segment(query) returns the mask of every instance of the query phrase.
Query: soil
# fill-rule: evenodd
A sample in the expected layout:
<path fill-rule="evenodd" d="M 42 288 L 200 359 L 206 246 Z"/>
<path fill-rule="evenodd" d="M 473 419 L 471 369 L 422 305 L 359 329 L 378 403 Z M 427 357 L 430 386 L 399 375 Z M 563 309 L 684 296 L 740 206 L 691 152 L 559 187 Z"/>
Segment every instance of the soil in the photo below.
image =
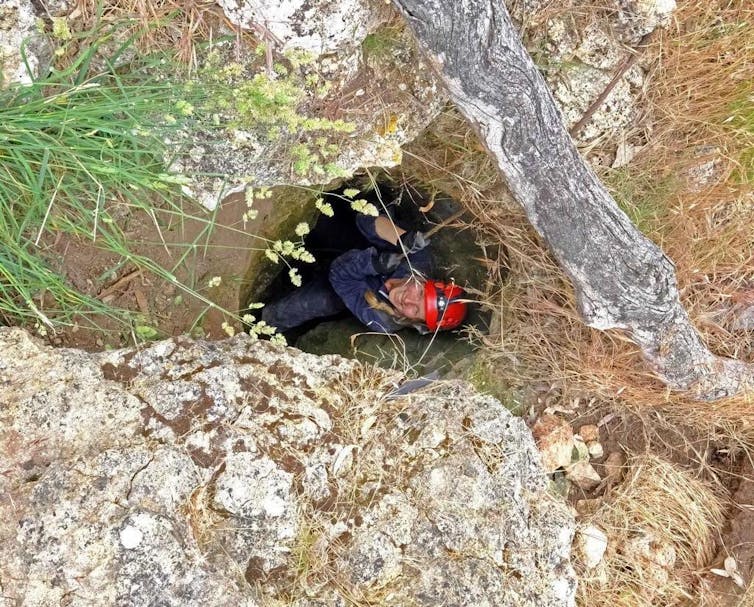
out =
<path fill-rule="evenodd" d="M 732 496 L 731 516 L 720 538 L 720 550 L 710 565 L 710 569 L 725 570 L 725 558 L 734 557 L 737 569 L 746 585 L 750 582 L 754 573 L 754 468 L 750 460 L 744 459 L 740 468 L 739 475 L 733 480 L 739 485 Z M 734 607 L 739 605 L 746 591 L 738 586 L 731 577 L 725 577 L 711 572 L 707 572 L 702 575 L 703 596 L 707 598 L 707 604 L 719 607 Z"/>
<path fill-rule="evenodd" d="M 306 201 L 311 196 L 293 188 L 277 188 L 272 197 L 254 201 L 257 218 L 244 224 L 242 216 L 247 209 L 244 194 L 234 194 L 226 198 L 214 213 L 193 209 L 193 217 L 178 218 L 164 211 L 157 211 L 154 217 L 122 208 L 118 220 L 129 241 L 132 253 L 147 258 L 177 278 L 177 284 L 165 280 L 130 263 L 122 257 L 86 240 L 60 234 L 47 247 L 46 254 L 52 266 L 83 293 L 117 308 L 131 311 L 136 315 L 134 325 L 148 326 L 156 330 L 155 339 L 184 334 L 219 340 L 227 335 L 222 323 L 233 320 L 223 310 L 235 313 L 243 309 L 254 294 L 251 290 L 263 288 L 276 270 L 263 254 L 269 239 L 282 232 L 292 234 L 295 222 L 306 219 L 313 211 Z M 116 320 L 102 315 L 78 317 L 72 326 L 47 336 L 53 345 L 94 350 L 132 345 L 140 340 L 131 328 Z M 178 283 L 185 284 L 200 294 L 204 301 L 182 290 Z M 211 287 L 207 284 L 216 276 L 222 280 L 218 286 Z"/>
<path fill-rule="evenodd" d="M 697 429 L 683 426 L 676 420 L 663 419 L 662 412 L 651 412 L 645 417 L 606 403 L 600 404 L 587 397 L 572 397 L 567 406 L 558 406 L 563 400 L 557 389 L 543 384 L 539 390 L 533 390 L 526 404 L 532 422 L 547 410 L 567 420 L 576 432 L 584 425 L 599 425 L 599 440 L 604 450 L 604 456 L 589 461 L 604 481 L 589 492 L 571 483 L 559 483 L 567 499 L 579 515 L 586 516 L 595 511 L 613 488 L 619 485 L 628 470 L 626 462 L 630 455 L 645 453 L 657 455 L 685 469 L 699 473 L 701 478 L 717 483 L 729 504 L 728 519 L 718 538 L 718 553 L 705 569 L 698 572 L 699 605 L 719 607 L 735 607 L 741 605 L 746 590 L 739 587 L 732 578 L 712 573 L 711 569 L 725 570 L 725 557 L 733 557 L 738 571 L 747 587 L 754 574 L 754 465 L 743 448 L 716 441 Z M 612 454 L 623 454 L 623 465 L 616 470 L 608 460 Z"/>

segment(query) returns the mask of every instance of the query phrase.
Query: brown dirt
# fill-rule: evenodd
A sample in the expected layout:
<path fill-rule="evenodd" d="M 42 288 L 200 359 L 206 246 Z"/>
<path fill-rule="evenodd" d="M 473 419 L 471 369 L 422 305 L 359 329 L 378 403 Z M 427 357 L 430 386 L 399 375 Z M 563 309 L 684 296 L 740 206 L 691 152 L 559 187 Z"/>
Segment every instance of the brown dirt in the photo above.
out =
<path fill-rule="evenodd" d="M 739 474 L 732 479 L 732 483 L 738 486 L 732 496 L 731 516 L 726 527 L 721 534 L 719 551 L 709 567 L 724 570 L 724 560 L 729 556 L 735 559 L 737 570 L 748 585 L 754 573 L 754 467 L 749 459 L 745 459 L 741 464 Z M 743 601 L 746 591 L 735 584 L 731 578 L 707 572 L 702 577 L 704 604 L 717 607 L 731 607 L 748 604 Z"/>
<path fill-rule="evenodd" d="M 584 397 L 563 403 L 556 391 L 546 392 L 544 388 L 530 403 L 538 417 L 548 407 L 554 407 L 557 413 L 569 421 L 576 433 L 582 425 L 599 424 L 599 440 L 604 450 L 604 456 L 590 461 L 603 480 L 602 484 L 588 492 L 571 483 L 567 498 L 580 514 L 587 515 L 595 511 L 612 488 L 622 481 L 627 471 L 625 464 L 617 470 L 610 466 L 609 455 L 619 453 L 627 456 L 644 453 L 653 453 L 685 469 L 698 473 L 702 479 L 714 482 L 730 502 L 727 525 L 719 532 L 717 556 L 698 574 L 698 602 L 692 604 L 713 607 L 734 607 L 748 605 L 745 589 L 738 587 L 732 579 L 711 573 L 711 568 L 724 569 L 724 559 L 730 555 L 735 559 L 738 570 L 747 586 L 754 575 L 754 465 L 744 447 L 679 423 L 676 416 L 667 418 L 661 410 L 640 414 L 605 403 L 594 403 Z"/>
<path fill-rule="evenodd" d="M 180 287 L 134 265 L 94 243 L 60 234 L 46 251 L 54 268 L 59 271 L 80 291 L 115 307 L 132 311 L 140 315 L 139 323 L 155 328 L 159 338 L 189 333 L 196 336 L 214 339 L 227 336 L 221 325 L 226 321 L 239 327 L 223 309 L 235 313 L 243 308 L 257 274 L 271 271 L 263 252 L 269 239 L 305 212 L 301 189 L 279 188 L 272 198 L 255 201 L 254 207 L 259 212 L 257 218 L 243 226 L 242 215 L 247 209 L 243 193 L 227 196 L 214 215 L 209 213 L 201 219 L 183 218 L 179 221 L 165 213 L 157 212 L 154 219 L 145 214 L 133 215 L 126 211 L 121 219 L 133 253 L 146 257 L 176 276 L 179 282 L 191 287 L 217 306 L 212 306 L 183 291 Z M 98 315 L 78 318 L 75 325 L 47 337 L 56 346 L 75 347 L 91 350 L 132 345 L 135 337 L 129 328 L 108 317 Z M 207 282 L 216 275 L 223 279 L 219 287 L 208 287 Z M 208 220 L 213 222 L 212 230 L 207 230 Z"/>

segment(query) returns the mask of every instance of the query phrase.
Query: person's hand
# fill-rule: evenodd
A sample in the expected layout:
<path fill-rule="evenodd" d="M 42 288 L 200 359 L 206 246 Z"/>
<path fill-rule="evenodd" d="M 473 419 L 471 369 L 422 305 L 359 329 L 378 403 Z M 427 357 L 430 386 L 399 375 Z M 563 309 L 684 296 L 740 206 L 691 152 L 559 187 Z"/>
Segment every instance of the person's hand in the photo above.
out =
<path fill-rule="evenodd" d="M 374 255 L 372 260 L 374 269 L 378 274 L 384 275 L 388 275 L 395 271 L 404 259 L 404 255 L 401 253 L 395 253 L 386 251 L 382 251 Z"/>
<path fill-rule="evenodd" d="M 400 237 L 402 243 L 405 250 L 406 255 L 415 253 L 425 248 L 430 242 L 423 232 L 417 231 L 416 230 L 407 232 Z"/>

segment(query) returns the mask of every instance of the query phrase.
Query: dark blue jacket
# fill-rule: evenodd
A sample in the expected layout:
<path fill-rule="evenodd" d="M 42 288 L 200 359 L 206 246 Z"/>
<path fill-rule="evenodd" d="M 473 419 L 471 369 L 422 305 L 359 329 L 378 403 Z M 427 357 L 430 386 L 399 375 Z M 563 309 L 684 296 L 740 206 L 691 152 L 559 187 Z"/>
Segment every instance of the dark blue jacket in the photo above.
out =
<path fill-rule="evenodd" d="M 389 303 L 384 285 L 387 280 L 393 278 L 404 278 L 411 275 L 412 270 L 426 276 L 431 268 L 431 257 L 427 248 L 412 254 L 399 265 L 397 269 L 388 275 L 379 274 L 374 267 L 374 259 L 380 251 L 401 252 L 400 246 L 394 245 L 378 236 L 375 229 L 375 218 L 360 214 L 356 219 L 357 226 L 361 232 L 373 246 L 360 250 L 351 250 L 341 255 L 332 262 L 329 274 L 330 284 L 349 310 L 372 331 L 391 333 L 405 327 L 385 312 L 371 308 L 364 297 L 368 290 Z"/>

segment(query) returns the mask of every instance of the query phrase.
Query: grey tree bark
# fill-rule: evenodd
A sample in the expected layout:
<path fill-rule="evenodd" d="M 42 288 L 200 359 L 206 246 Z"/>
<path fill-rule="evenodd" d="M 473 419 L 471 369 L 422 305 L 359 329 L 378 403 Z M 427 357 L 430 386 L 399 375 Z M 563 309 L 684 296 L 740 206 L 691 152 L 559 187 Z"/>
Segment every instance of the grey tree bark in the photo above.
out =
<path fill-rule="evenodd" d="M 696 399 L 712 400 L 748 391 L 754 384 L 754 367 L 743 362 L 714 355 L 705 345 L 680 302 L 673 262 L 652 242 L 644 236 L 623 213 L 578 152 L 566 130 L 547 85 L 525 49 L 502 0 L 393 0 L 407 21 L 424 52 L 442 78 L 454 103 L 477 129 L 513 193 L 531 221 L 573 283 L 581 316 L 589 326 L 602 330 L 623 329 L 640 348 L 654 373 L 672 389 L 686 391 Z"/>

